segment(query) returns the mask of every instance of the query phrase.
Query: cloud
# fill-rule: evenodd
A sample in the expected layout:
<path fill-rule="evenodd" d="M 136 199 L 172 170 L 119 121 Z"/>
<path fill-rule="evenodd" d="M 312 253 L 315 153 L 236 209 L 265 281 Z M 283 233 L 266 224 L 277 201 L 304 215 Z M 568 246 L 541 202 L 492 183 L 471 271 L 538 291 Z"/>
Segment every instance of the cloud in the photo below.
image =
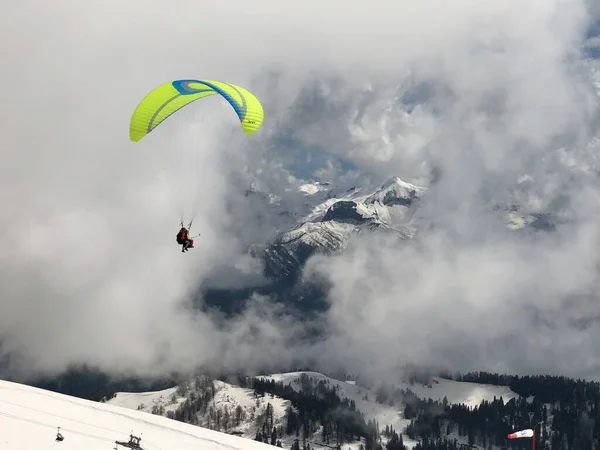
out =
<path fill-rule="evenodd" d="M 576 376 L 597 376 L 598 358 L 593 343 L 598 331 L 592 322 L 583 327 L 575 325 L 587 317 L 598 317 L 598 308 L 589 297 L 590 292 L 597 292 L 597 257 L 589 248 L 597 245 L 598 235 L 593 223 L 578 228 L 575 235 L 542 238 L 538 241 L 516 237 L 499 241 L 495 235 L 482 242 L 458 241 L 441 233 L 431 233 L 417 245 L 396 243 L 384 238 L 370 238 L 351 247 L 346 255 L 327 260 L 317 258 L 311 262 L 310 270 L 327 274 L 334 287 L 330 295 L 331 307 L 328 317 L 331 337 L 324 345 L 324 354 L 336 355 L 335 359 L 322 361 L 352 367 L 374 376 L 389 377 L 393 369 L 405 363 L 430 365 L 456 370 L 490 370 L 502 372 L 561 373 Z"/>
<path fill-rule="evenodd" d="M 247 244 L 272 232 L 243 200 L 243 184 L 254 177 L 278 195 L 290 181 L 286 158 L 290 149 L 276 139 L 282 132 L 302 145 L 331 152 L 331 161 L 317 173 L 344 177 L 332 156 L 342 158 L 375 184 L 389 174 L 425 180 L 435 166 L 444 174 L 423 210 L 447 229 L 476 237 L 483 196 L 503 195 L 523 173 L 534 173 L 532 191 L 543 198 L 563 189 L 567 180 L 553 170 L 564 167 L 553 144 L 561 139 L 577 145 L 589 141 L 595 106 L 578 75 L 576 47 L 587 25 L 584 2 L 531 1 L 512 6 L 498 0 L 423 1 L 415 2 L 372 0 L 367 7 L 349 8 L 347 2 L 286 2 L 263 0 L 248 3 L 191 1 L 63 2 L 58 5 L 32 0 L 4 11 L 0 39 L 4 70 L 0 86 L 2 162 L 0 166 L 2 270 L 0 277 L 0 330 L 3 351 L 15 355 L 14 371 L 59 371 L 72 362 L 93 362 L 108 370 L 159 371 L 191 367 L 217 359 L 228 365 L 268 362 L 281 358 L 303 328 L 280 318 L 269 323 L 271 311 L 258 301 L 234 328 L 189 309 L 189 296 L 200 282 L 224 283 L 227 277 L 214 268 L 236 264 L 250 272 L 252 264 L 239 260 Z M 207 99 L 205 108 L 188 108 L 137 145 L 127 141 L 127 125 L 132 110 L 143 95 L 161 82 L 182 77 L 222 79 L 248 87 L 262 99 L 267 116 L 260 134 L 242 137 L 230 109 L 216 98 Z M 452 247 L 464 266 L 454 268 L 446 255 L 432 273 L 442 281 L 452 274 L 461 280 L 473 306 L 480 280 L 467 276 L 467 254 L 484 265 L 526 267 L 519 247 L 501 251 L 503 244 L 453 242 L 432 236 L 425 242 L 426 254 L 411 254 L 415 273 L 425 273 L 445 244 Z M 338 267 L 370 274 L 373 267 L 400 263 L 397 255 L 369 241 L 343 258 L 330 260 L 322 269 L 335 281 L 329 324 L 337 329 L 352 323 L 361 309 L 353 292 L 343 289 Z M 174 242 L 181 210 L 196 213 L 194 229 L 202 233 L 195 251 L 181 256 Z M 393 299 L 391 286 L 366 289 L 363 300 L 385 316 Z M 434 86 L 408 116 L 399 106 L 399 97 L 421 82 Z M 379 317 L 363 323 L 364 339 L 352 339 L 353 348 L 362 349 L 394 337 L 392 327 L 381 337 L 366 326 L 378 328 Z M 421 306 L 412 307 L 414 332 L 435 323 L 425 317 Z M 423 341 L 420 355 L 439 355 L 440 341 Z M 406 292 L 433 298 L 429 280 L 419 278 L 423 284 Z M 569 149 L 562 158 L 577 162 L 589 157 L 590 149 L 580 155 Z M 484 310 L 493 314 L 500 300 L 488 299 Z M 456 348 L 469 349 L 459 332 Z M 544 280 L 549 274 L 539 266 L 535 273 Z M 343 333 L 325 345 L 340 343 Z M 299 355 L 311 356 L 309 349 L 301 348 Z"/>
<path fill-rule="evenodd" d="M 307 266 L 307 276 L 318 274 L 331 282 L 329 322 L 330 339 L 321 347 L 322 363 L 335 368 L 343 367 L 388 378 L 399 365 L 409 363 L 436 365 L 456 370 L 488 370 L 518 373 L 553 373 L 599 378 L 600 356 L 592 343 L 597 339 L 598 261 L 597 257 L 598 177 L 597 143 L 598 121 L 597 98 L 593 90 L 594 62 L 582 60 L 577 49 L 586 27 L 582 5 L 532 2 L 514 8 L 492 11 L 476 25 L 477 32 L 457 41 L 449 40 L 453 47 L 412 60 L 409 75 L 401 79 L 398 97 L 378 96 L 376 87 L 349 129 L 360 102 L 357 96 L 335 95 L 355 108 L 347 108 L 346 125 L 330 118 L 340 131 L 329 138 L 333 148 L 351 158 L 357 165 L 383 177 L 393 172 L 416 182 L 430 178 L 435 167 L 442 175 L 424 197 L 420 214 L 433 230 L 423 229 L 414 244 L 381 237 L 361 237 L 343 255 L 330 258 L 316 257 Z M 549 212 L 566 221 L 553 236 L 507 232 L 493 206 L 521 204 L 523 214 Z M 410 88 L 429 85 L 414 102 L 408 115 L 398 101 Z M 297 132 L 315 140 L 321 135 L 303 127 Z M 314 126 L 332 131 L 329 123 Z"/>

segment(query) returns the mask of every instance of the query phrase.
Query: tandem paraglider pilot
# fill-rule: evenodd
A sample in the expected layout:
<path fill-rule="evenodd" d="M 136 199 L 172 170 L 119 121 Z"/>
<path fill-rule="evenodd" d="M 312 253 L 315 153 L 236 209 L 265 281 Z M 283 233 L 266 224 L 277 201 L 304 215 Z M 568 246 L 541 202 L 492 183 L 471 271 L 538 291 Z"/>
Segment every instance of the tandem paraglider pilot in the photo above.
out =
<path fill-rule="evenodd" d="M 177 243 L 181 245 L 182 245 L 182 252 L 190 251 L 189 250 L 190 248 L 194 248 L 194 242 L 190 235 L 188 230 L 184 227 L 182 227 L 177 234 Z"/>

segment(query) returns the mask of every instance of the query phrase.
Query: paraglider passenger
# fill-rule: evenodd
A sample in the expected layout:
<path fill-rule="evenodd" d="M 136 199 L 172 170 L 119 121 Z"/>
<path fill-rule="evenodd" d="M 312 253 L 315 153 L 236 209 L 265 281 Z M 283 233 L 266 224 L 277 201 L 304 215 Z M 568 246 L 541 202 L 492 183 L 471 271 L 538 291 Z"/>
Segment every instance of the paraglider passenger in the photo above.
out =
<path fill-rule="evenodd" d="M 178 233 L 177 236 L 177 243 L 181 245 L 182 245 L 182 252 L 190 251 L 189 250 L 190 248 L 194 248 L 194 242 L 190 235 L 188 230 L 184 227 L 182 227 Z"/>

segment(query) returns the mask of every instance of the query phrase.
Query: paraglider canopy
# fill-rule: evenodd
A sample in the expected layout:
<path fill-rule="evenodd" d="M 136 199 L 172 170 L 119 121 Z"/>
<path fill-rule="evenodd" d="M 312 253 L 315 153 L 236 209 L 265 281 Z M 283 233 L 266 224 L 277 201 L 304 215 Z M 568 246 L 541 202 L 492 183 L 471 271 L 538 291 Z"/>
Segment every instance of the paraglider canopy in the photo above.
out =
<path fill-rule="evenodd" d="M 237 115 L 243 132 L 247 134 L 254 134 L 263 123 L 264 113 L 261 103 L 254 95 L 242 87 L 221 81 L 212 80 L 180 79 L 162 84 L 151 90 L 139 103 L 133 113 L 130 120 L 129 134 L 131 141 L 138 142 L 155 129 L 170 116 L 197 100 L 218 94 L 227 101 Z M 199 173 L 200 168 L 204 170 L 218 170 L 214 166 L 209 168 L 204 161 L 201 166 L 194 161 L 198 158 L 197 146 L 184 145 L 176 149 L 182 153 L 182 159 L 177 169 L 179 173 L 174 178 L 180 185 L 174 203 L 180 203 L 180 221 L 190 220 L 189 230 L 192 222 L 200 209 L 198 199 L 202 191 L 198 186 L 202 178 Z M 186 233 L 189 237 L 182 243 L 178 233 L 177 242 L 185 244 L 186 248 L 193 248 L 193 238 Z M 177 158 L 171 158 L 172 152 L 168 152 L 169 158 L 175 160 Z M 190 208 L 188 202 L 194 205 Z"/>
<path fill-rule="evenodd" d="M 199 80 L 181 79 L 162 84 L 151 91 L 139 104 L 132 115 L 130 123 L 130 139 L 136 143 L 149 133 L 167 118 L 185 106 L 199 99 L 213 95 L 218 94 L 227 100 L 239 117 L 243 131 L 247 134 L 252 134 L 258 130 L 264 120 L 264 112 L 261 104 L 255 96 L 244 88 L 224 82 L 211 80 Z"/>

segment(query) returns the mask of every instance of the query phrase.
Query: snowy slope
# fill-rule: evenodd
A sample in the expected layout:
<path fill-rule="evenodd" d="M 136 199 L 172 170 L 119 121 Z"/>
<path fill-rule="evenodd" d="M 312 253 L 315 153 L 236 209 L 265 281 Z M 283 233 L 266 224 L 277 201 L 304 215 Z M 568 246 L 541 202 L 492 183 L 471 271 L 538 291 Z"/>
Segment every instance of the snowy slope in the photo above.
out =
<path fill-rule="evenodd" d="M 141 448 L 147 450 L 187 449 L 220 450 L 260 450 L 274 447 L 243 438 L 213 431 L 139 411 L 132 410 L 113 405 L 94 402 L 6 381 L 0 381 L 0 447 L 4 450 L 19 450 L 42 449 L 55 445 L 64 450 L 110 450 L 115 448 L 115 441 L 129 441 L 130 433 L 141 437 Z M 54 442 L 58 426 L 65 439 L 61 442 Z M 127 448 L 119 445 L 119 449 Z"/>
<path fill-rule="evenodd" d="M 254 438 L 257 430 L 261 427 L 263 415 L 268 403 L 272 406 L 275 426 L 283 424 L 285 412 L 290 402 L 272 395 L 256 398 L 252 390 L 215 380 L 211 382 L 215 389 L 215 393 L 205 412 L 199 414 L 198 425 L 215 428 L 215 423 L 209 420 L 210 412 L 221 411 L 221 418 L 227 410 L 229 417 L 233 417 L 239 407 L 243 412 L 243 419 L 239 425 L 229 427 L 226 432 L 238 434 L 250 439 Z M 315 384 L 322 380 L 332 388 L 336 388 L 338 396 L 354 401 L 358 410 L 364 414 L 366 419 L 377 420 L 381 429 L 388 425 L 401 432 L 410 422 L 403 417 L 403 404 L 381 404 L 376 401 L 377 393 L 359 385 L 353 381 L 341 381 L 316 372 L 290 372 L 257 377 L 291 385 L 296 390 L 301 389 L 300 378 L 304 374 L 314 380 Z M 445 397 L 449 403 L 462 404 L 472 407 L 479 405 L 482 401 L 502 397 L 506 401 L 519 396 L 507 387 L 455 381 L 434 377 L 428 385 L 417 383 L 400 383 L 392 386 L 396 389 L 411 390 L 418 398 L 442 401 Z M 165 415 L 169 411 L 174 411 L 196 392 L 196 382 L 192 381 L 181 386 L 157 392 L 137 393 L 118 393 L 107 403 L 145 412 Z M 311 444 L 315 450 L 327 448 L 319 444 L 318 432 Z M 288 436 L 282 439 L 285 448 L 290 446 L 292 438 Z M 404 442 L 410 448 L 414 443 L 404 434 Z M 343 445 L 355 450 L 360 444 Z M 222 422 L 218 429 L 223 430 Z"/>
<path fill-rule="evenodd" d="M 442 401 L 445 397 L 450 404 L 463 404 L 472 408 L 481 404 L 482 401 L 491 401 L 495 398 L 503 398 L 504 402 L 520 397 L 507 386 L 498 386 L 467 382 L 461 382 L 434 377 L 430 388 L 422 384 L 404 384 L 396 386 L 402 389 L 409 389 L 420 398 L 425 399 L 431 399 L 435 401 Z"/>
<path fill-rule="evenodd" d="M 402 405 L 389 406 L 376 402 L 377 393 L 360 386 L 353 381 L 340 381 L 317 372 L 290 372 L 270 375 L 263 378 L 288 385 L 297 390 L 301 389 L 300 378 L 304 374 L 311 378 L 316 382 L 323 381 L 327 382 L 329 386 L 338 389 L 338 396 L 354 401 L 358 410 L 362 411 L 367 419 L 373 419 L 378 421 L 381 429 L 388 425 L 402 433 L 410 421 L 403 417 Z M 498 386 L 466 382 L 460 382 L 434 377 L 429 385 L 418 383 L 401 383 L 394 385 L 394 388 L 402 390 L 410 390 L 418 397 L 425 400 L 429 399 L 441 401 L 445 398 L 449 403 L 458 404 L 464 404 L 470 407 L 478 406 L 483 400 L 490 401 L 502 397 L 505 402 L 520 396 L 506 386 Z M 411 440 L 407 435 L 403 435 L 404 444 L 409 448 L 415 447 L 416 441 Z M 466 442 L 464 437 L 458 436 L 457 432 L 453 432 L 447 437 L 456 439 L 460 442 Z"/>
<path fill-rule="evenodd" d="M 503 397 L 505 402 L 520 397 L 507 386 L 497 386 L 466 382 L 461 382 L 434 377 L 430 386 L 418 383 L 411 384 L 407 383 L 394 384 L 394 388 L 412 391 L 418 398 L 442 401 L 445 396 L 450 404 L 464 404 L 470 407 L 478 406 L 484 400 L 491 401 L 495 398 Z M 383 415 L 377 415 L 389 411 L 375 401 L 376 393 L 353 383 L 339 381 L 316 372 L 292 372 L 271 375 L 264 378 L 291 385 L 295 390 L 300 388 L 299 379 L 303 373 L 317 381 L 322 380 L 328 381 L 332 387 L 339 386 L 339 395 L 355 401 L 358 409 L 376 419 L 385 426 L 386 422 L 377 417 L 387 417 Z"/>
<path fill-rule="evenodd" d="M 263 414 L 268 403 L 273 407 L 274 426 L 283 425 L 285 412 L 290 402 L 275 396 L 267 395 L 256 398 L 252 389 L 246 389 L 216 380 L 213 380 L 216 390 L 214 398 L 210 403 L 209 409 L 225 411 L 229 411 L 229 415 L 233 417 L 239 405 L 244 411 L 244 419 L 239 426 L 228 429 L 227 433 L 234 433 L 250 439 L 255 437 L 257 429 L 261 428 Z M 135 393 L 118 393 L 106 403 L 117 405 L 136 410 L 166 414 L 166 411 L 175 409 L 185 401 L 195 389 L 194 382 L 189 382 L 185 388 L 181 390 L 177 387 L 157 392 Z M 377 419 L 381 426 L 390 425 L 401 431 L 409 422 L 402 418 L 400 410 L 393 407 L 378 404 L 375 400 L 375 395 L 362 388 L 353 386 L 356 393 L 362 391 L 368 395 L 368 399 L 360 399 L 356 401 L 357 408 L 369 418 Z M 313 440 L 309 440 L 314 450 L 326 450 L 327 446 L 321 444 L 318 432 Z M 199 424 L 208 427 L 214 427 L 215 423 L 208 423 L 207 415 L 200 414 Z M 284 436 L 281 440 L 285 448 L 290 448 L 294 436 Z M 344 449 L 357 450 L 360 445 L 359 441 L 351 444 L 344 444 Z M 332 383 L 349 384 L 330 379 Z M 315 376 L 326 378 L 323 374 L 315 374 Z M 165 409 L 159 412 L 158 408 L 162 405 Z M 295 376 L 300 377 L 301 372 L 297 372 Z M 293 379 L 293 374 L 287 374 Z M 279 375 L 273 375 L 275 380 Z M 178 392 L 186 396 L 179 396 Z"/>
<path fill-rule="evenodd" d="M 409 421 L 404 419 L 400 410 L 394 407 L 380 404 L 376 402 L 376 394 L 366 389 L 355 384 L 330 378 L 318 372 L 289 372 L 291 373 L 274 374 L 267 376 L 259 377 L 277 382 L 281 382 L 285 385 L 289 384 L 296 390 L 301 390 L 300 378 L 302 374 L 305 374 L 317 383 L 322 380 L 329 383 L 331 388 L 339 387 L 338 396 L 343 399 L 354 400 L 357 409 L 363 413 L 367 419 L 373 419 L 378 421 L 381 429 L 388 425 L 393 426 L 394 429 L 401 431 L 408 425 Z"/>
<path fill-rule="evenodd" d="M 130 409 L 134 409 L 149 412 L 156 412 L 158 408 L 163 407 L 165 412 L 170 411 L 175 411 L 187 398 L 177 395 L 178 387 L 173 387 L 162 391 L 138 393 L 128 393 L 120 392 L 105 403 Z"/>
<path fill-rule="evenodd" d="M 215 389 L 214 397 L 209 401 L 206 411 L 198 412 L 198 425 L 228 433 L 241 435 L 248 438 L 255 438 L 256 430 L 262 426 L 261 417 L 269 404 L 273 407 L 274 423 L 277 427 L 283 417 L 289 401 L 276 397 L 267 396 L 255 398 L 253 390 L 232 385 L 218 380 L 205 380 L 205 383 L 210 383 Z M 120 392 L 106 402 L 109 404 L 160 415 L 165 415 L 170 411 L 174 412 L 188 399 L 202 391 L 196 388 L 196 381 L 191 381 L 183 386 L 176 387 L 157 392 L 131 393 Z M 214 415 L 218 412 L 223 417 L 227 415 L 233 419 L 238 413 L 242 421 L 236 425 L 232 423 L 227 426 L 221 421 L 217 426 L 211 418 L 211 411 Z"/>

